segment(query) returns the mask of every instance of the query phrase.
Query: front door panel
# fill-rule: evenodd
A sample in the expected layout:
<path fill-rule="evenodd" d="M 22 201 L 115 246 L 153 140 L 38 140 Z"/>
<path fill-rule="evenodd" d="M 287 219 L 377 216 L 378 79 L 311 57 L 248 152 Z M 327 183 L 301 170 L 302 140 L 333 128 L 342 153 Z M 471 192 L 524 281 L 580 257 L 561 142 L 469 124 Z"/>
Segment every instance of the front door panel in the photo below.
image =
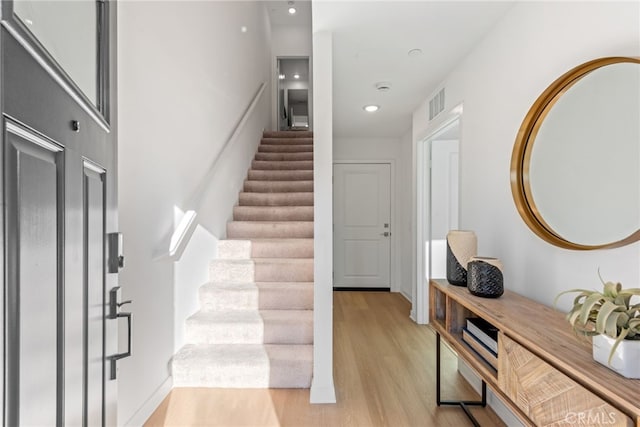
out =
<path fill-rule="evenodd" d="M 103 330 L 105 319 L 104 284 L 105 236 L 104 228 L 105 220 L 105 205 L 104 201 L 105 171 L 89 162 L 84 161 L 84 202 L 85 246 L 86 250 L 85 265 L 86 278 L 84 292 L 86 296 L 85 305 L 85 318 L 83 323 L 87 325 L 85 368 L 86 372 L 85 390 L 87 404 L 85 408 L 86 426 L 97 426 L 102 425 L 104 362 Z"/>
<path fill-rule="evenodd" d="M 58 373 L 61 365 L 60 328 L 58 310 L 62 290 L 60 262 L 62 258 L 61 241 L 63 226 L 62 208 L 63 184 L 63 154 L 61 148 L 39 136 L 7 120 L 5 152 L 6 209 L 5 214 L 9 239 L 7 247 L 7 274 L 10 279 L 6 290 L 8 314 L 7 319 L 7 377 L 6 397 L 10 403 L 7 407 L 7 425 L 55 425 L 61 415 L 58 407 L 61 385 Z"/>

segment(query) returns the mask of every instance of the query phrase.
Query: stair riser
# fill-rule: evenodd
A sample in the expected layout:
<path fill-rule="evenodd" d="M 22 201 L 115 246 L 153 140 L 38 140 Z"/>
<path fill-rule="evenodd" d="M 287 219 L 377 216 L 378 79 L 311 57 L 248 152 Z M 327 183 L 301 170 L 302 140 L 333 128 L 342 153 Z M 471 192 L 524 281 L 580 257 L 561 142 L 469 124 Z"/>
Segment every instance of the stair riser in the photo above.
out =
<path fill-rule="evenodd" d="M 261 356 L 255 358 L 255 351 L 247 357 L 233 357 L 233 361 L 224 360 L 217 364 L 214 360 L 225 357 L 214 354 L 207 357 L 199 354 L 190 353 L 185 356 L 178 354 L 172 363 L 172 378 L 174 387 L 204 387 L 227 388 L 309 388 L 311 383 L 313 365 L 312 346 L 292 346 L 291 350 L 287 349 L 288 357 L 284 357 L 280 354 L 274 354 L 273 350 L 276 346 L 267 345 Z"/>
<path fill-rule="evenodd" d="M 251 258 L 252 246 L 251 242 L 247 240 L 218 240 L 218 259 L 223 260 L 247 260 Z"/>
<path fill-rule="evenodd" d="M 271 137 L 280 137 L 291 138 L 304 137 L 313 138 L 313 131 L 309 130 L 305 131 L 264 131 L 262 136 L 266 138 Z"/>
<path fill-rule="evenodd" d="M 314 192 L 313 181 L 245 181 L 244 186 L 244 191 L 247 192 L 267 193 L 290 192 Z"/>
<path fill-rule="evenodd" d="M 261 206 L 235 206 L 233 212 L 233 218 L 237 221 L 313 221 L 314 210 L 312 206 L 265 207 Z"/>
<path fill-rule="evenodd" d="M 255 240 L 252 242 L 251 253 L 251 258 L 313 258 L 314 252 L 314 244 L 313 239 L 285 239 L 280 241 L 262 240 Z"/>
<path fill-rule="evenodd" d="M 210 288 L 202 286 L 199 291 L 199 297 L 200 307 L 202 311 L 232 311 L 255 310 L 260 309 L 259 298 L 259 291 L 257 287 L 248 289 Z"/>
<path fill-rule="evenodd" d="M 314 282 L 314 275 L 313 262 L 303 264 L 288 264 L 276 263 L 272 264 L 266 263 L 256 263 L 255 268 L 255 282 Z"/>
<path fill-rule="evenodd" d="M 195 322 L 187 320 L 185 339 L 187 343 L 197 345 L 210 344 L 313 344 L 313 323 L 308 321 L 286 322 L 270 322 L 266 320 L 264 322 L 238 323 L 223 322 L 219 324 Z"/>
<path fill-rule="evenodd" d="M 255 160 L 264 161 L 313 161 L 313 152 L 291 153 L 262 153 L 258 152 L 255 156 Z"/>
<path fill-rule="evenodd" d="M 265 170 L 249 170 L 248 175 L 248 180 L 256 180 L 279 181 L 313 180 L 313 170 L 295 171 L 287 171 Z"/>
<path fill-rule="evenodd" d="M 240 323 L 208 324 L 204 324 L 187 321 L 185 333 L 185 341 L 189 344 L 263 344 L 263 325 L 259 323 L 254 324 Z"/>
<path fill-rule="evenodd" d="M 242 289 L 234 290 L 204 286 L 200 288 L 199 297 L 201 311 L 232 311 L 255 310 L 313 310 L 313 283 L 261 283 L 252 289 Z"/>
<path fill-rule="evenodd" d="M 257 170 L 313 170 L 313 161 L 266 161 L 252 160 L 252 169 Z"/>
<path fill-rule="evenodd" d="M 270 388 L 270 370 L 268 366 L 253 366 L 246 364 L 232 368 L 225 366 L 216 366 L 215 363 L 201 363 L 199 367 L 185 366 L 190 362 L 186 361 L 179 361 L 172 364 L 172 378 L 174 387 L 197 387 L 220 388 Z M 281 387 L 288 388 L 288 385 Z"/>
<path fill-rule="evenodd" d="M 297 144 L 293 145 L 289 144 L 285 145 L 269 144 L 262 145 L 262 144 L 258 146 L 258 152 L 263 153 L 292 153 L 313 152 L 313 144 Z"/>
<path fill-rule="evenodd" d="M 215 282 L 238 283 L 250 283 L 255 281 L 255 267 L 253 262 L 249 260 L 243 261 L 235 261 L 220 259 L 211 261 L 209 268 L 209 273 L 210 281 Z"/>
<path fill-rule="evenodd" d="M 314 198 L 314 194 L 309 192 L 301 193 L 249 193 L 241 192 L 239 195 L 239 205 L 242 206 L 313 206 Z"/>
<path fill-rule="evenodd" d="M 299 310 L 312 310 L 314 298 L 313 283 L 293 283 L 285 285 L 266 283 L 258 283 L 259 293 L 259 308 L 262 310 L 274 310 L 278 309 Z"/>
<path fill-rule="evenodd" d="M 261 144 L 266 145 L 313 145 L 313 138 L 284 138 L 270 137 L 266 137 L 261 139 Z"/>
<path fill-rule="evenodd" d="M 270 223 L 231 222 L 227 224 L 227 237 L 231 239 L 274 238 L 313 238 L 313 222 L 294 223 L 288 224 L 284 223 L 268 224 Z"/>

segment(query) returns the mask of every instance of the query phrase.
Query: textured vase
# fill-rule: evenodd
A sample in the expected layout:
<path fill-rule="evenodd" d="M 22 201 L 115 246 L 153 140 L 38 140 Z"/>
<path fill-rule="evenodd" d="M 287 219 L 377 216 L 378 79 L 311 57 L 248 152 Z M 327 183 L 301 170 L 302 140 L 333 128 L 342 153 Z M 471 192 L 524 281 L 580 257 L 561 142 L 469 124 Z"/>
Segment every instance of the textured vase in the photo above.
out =
<path fill-rule="evenodd" d="M 503 276 L 503 266 L 499 259 L 495 258 L 481 257 L 472 257 L 469 261 L 468 265 L 467 280 L 467 286 L 471 294 L 478 296 L 489 298 L 495 298 L 499 297 L 504 293 Z"/>
<path fill-rule="evenodd" d="M 474 231 L 456 230 L 451 230 L 447 235 L 447 279 L 451 284 L 459 286 L 467 286 L 467 264 L 470 258 L 477 255 L 477 239 Z"/>

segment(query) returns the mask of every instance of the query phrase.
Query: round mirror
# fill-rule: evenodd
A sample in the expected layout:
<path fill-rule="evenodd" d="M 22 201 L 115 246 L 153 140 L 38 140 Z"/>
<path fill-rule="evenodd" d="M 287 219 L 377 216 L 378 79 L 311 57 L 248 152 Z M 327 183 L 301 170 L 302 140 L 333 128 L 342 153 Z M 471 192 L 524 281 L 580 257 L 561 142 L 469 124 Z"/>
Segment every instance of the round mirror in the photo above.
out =
<path fill-rule="evenodd" d="M 512 157 L 511 172 L 512 192 L 519 212 L 529 227 L 541 238 L 560 247 L 575 249 L 594 249 L 616 247 L 640 240 L 640 58 L 614 57 L 591 61 L 575 68 L 559 78 L 539 97 L 528 113 L 518 133 Z"/>

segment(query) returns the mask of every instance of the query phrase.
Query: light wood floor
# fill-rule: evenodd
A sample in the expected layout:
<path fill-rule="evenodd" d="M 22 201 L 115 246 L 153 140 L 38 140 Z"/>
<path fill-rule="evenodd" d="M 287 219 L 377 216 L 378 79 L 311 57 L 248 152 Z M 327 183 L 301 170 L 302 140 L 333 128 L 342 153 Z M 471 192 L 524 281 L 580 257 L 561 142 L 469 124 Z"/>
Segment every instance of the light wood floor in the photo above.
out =
<path fill-rule="evenodd" d="M 410 305 L 400 294 L 355 292 L 334 292 L 334 378 L 338 404 L 310 405 L 309 390 L 285 389 L 246 390 L 186 388 L 174 389 L 147 421 L 146 426 L 375 426 L 465 426 L 472 425 L 459 407 L 437 407 L 435 403 L 435 335 L 428 326 L 414 324 L 409 318 Z M 478 399 L 477 395 L 457 372 L 455 355 L 443 345 L 442 399 Z M 499 426 L 504 425 L 490 409 L 476 407 L 471 410 L 483 426 Z"/>

